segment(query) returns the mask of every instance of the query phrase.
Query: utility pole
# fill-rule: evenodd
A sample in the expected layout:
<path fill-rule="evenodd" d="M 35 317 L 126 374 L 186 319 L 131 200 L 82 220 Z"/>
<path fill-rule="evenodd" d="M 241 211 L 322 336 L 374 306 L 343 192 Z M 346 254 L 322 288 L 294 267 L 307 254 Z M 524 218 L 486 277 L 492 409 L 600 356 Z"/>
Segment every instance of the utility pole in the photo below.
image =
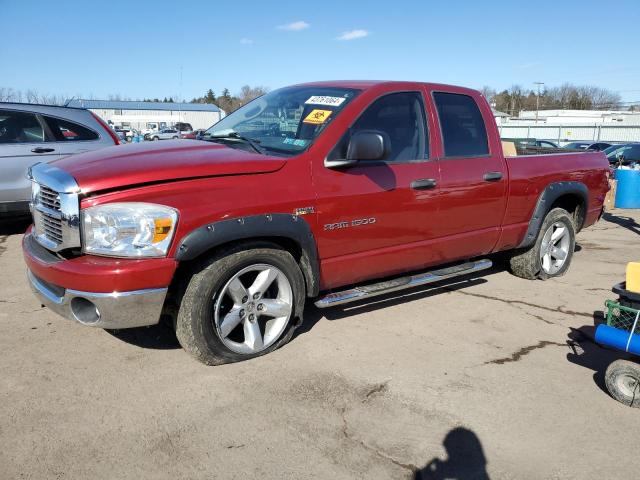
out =
<path fill-rule="evenodd" d="M 537 85 L 536 107 L 536 111 L 535 122 L 537 124 L 538 122 L 539 110 L 540 90 L 542 85 L 544 85 L 544 82 L 534 82 L 535 85 Z"/>

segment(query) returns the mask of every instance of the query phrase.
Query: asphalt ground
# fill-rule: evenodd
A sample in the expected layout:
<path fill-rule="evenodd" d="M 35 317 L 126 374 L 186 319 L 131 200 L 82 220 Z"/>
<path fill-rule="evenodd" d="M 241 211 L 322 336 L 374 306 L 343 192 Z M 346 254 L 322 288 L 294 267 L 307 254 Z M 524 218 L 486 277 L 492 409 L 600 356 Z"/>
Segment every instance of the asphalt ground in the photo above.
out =
<path fill-rule="evenodd" d="M 152 478 L 183 479 L 307 478 L 328 479 L 475 478 L 512 479 L 637 479 L 640 439 L 640 411 L 613 401 L 604 388 L 604 371 L 610 362 L 625 355 L 593 344 L 593 324 L 601 320 L 604 300 L 615 297 L 610 286 L 624 280 L 626 262 L 640 259 L 640 211 L 614 210 L 595 226 L 580 233 L 572 267 L 564 277 L 544 282 L 517 279 L 499 266 L 475 278 L 429 288 L 417 289 L 321 312 L 309 304 L 303 329 L 289 344 L 270 355 L 246 362 L 210 368 L 198 363 L 181 350 L 171 329 L 161 326 L 115 332 L 85 327 L 60 318 L 39 304 L 28 288 L 19 244 L 26 222 L 2 222 L 0 235 L 0 479 L 97 479 Z"/>

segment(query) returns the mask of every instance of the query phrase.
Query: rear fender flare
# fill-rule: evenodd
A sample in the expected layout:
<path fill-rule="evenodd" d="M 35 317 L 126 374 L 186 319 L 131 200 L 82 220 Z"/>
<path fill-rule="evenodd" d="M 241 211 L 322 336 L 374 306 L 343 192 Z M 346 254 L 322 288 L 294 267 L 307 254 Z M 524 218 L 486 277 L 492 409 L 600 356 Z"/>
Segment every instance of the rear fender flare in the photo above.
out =
<path fill-rule="evenodd" d="M 317 296 L 319 291 L 319 265 L 316 242 L 309 223 L 299 216 L 290 214 L 274 213 L 223 220 L 207 224 L 197 228 L 186 235 L 182 238 L 176 251 L 176 260 L 181 262 L 192 260 L 215 247 L 235 241 L 269 237 L 278 237 L 293 241 L 300 247 L 301 251 L 300 265 L 307 284 L 307 296 L 312 297 Z"/>
<path fill-rule="evenodd" d="M 559 198 L 565 195 L 576 195 L 582 200 L 584 212 L 588 211 L 588 189 L 586 185 L 580 182 L 572 181 L 567 181 L 563 182 L 555 182 L 548 185 L 542 192 L 539 197 L 531 218 L 524 238 L 517 248 L 525 248 L 534 244 L 546 215 L 555 201 Z M 577 225 L 577 231 L 581 227 Z"/>

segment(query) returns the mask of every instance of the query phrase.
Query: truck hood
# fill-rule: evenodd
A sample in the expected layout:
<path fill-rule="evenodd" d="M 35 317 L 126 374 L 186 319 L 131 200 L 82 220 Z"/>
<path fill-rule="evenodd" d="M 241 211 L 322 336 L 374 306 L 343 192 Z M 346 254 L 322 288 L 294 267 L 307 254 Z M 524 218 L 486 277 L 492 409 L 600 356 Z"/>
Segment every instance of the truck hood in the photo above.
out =
<path fill-rule="evenodd" d="M 196 178 L 232 175 L 257 174 L 277 171 L 284 166 L 286 159 L 255 154 L 216 143 L 190 140 L 169 140 L 116 146 L 62 158 L 50 163 L 71 174 L 76 180 L 84 193 L 94 192 L 135 185 Z"/>

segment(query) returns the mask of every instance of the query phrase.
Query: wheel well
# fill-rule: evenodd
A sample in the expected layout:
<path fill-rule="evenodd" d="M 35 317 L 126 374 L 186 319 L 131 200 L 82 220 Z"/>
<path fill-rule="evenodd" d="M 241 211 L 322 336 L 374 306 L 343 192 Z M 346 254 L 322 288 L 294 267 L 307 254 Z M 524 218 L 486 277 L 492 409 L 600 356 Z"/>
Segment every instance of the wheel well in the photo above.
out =
<path fill-rule="evenodd" d="M 286 237 L 274 236 L 257 236 L 259 237 L 244 238 L 240 240 L 226 242 L 215 246 L 202 252 L 196 257 L 192 259 L 180 261 L 169 289 L 168 297 L 173 300 L 173 308 L 179 307 L 179 301 L 188 283 L 189 279 L 202 260 L 231 247 L 238 248 L 239 246 L 260 243 L 260 242 L 273 244 L 290 253 L 299 265 L 304 277 L 307 296 L 316 296 L 318 287 L 318 279 L 317 279 L 308 256 L 301 246 L 294 240 Z M 168 315 L 173 316 L 171 312 L 166 312 Z"/>
<path fill-rule="evenodd" d="M 580 231 L 584 223 L 585 217 L 586 207 L 584 199 L 580 195 L 570 193 L 559 196 L 550 206 L 549 211 L 555 208 L 561 208 L 570 213 L 574 220 L 574 224 L 576 228 L 576 231 Z"/>

